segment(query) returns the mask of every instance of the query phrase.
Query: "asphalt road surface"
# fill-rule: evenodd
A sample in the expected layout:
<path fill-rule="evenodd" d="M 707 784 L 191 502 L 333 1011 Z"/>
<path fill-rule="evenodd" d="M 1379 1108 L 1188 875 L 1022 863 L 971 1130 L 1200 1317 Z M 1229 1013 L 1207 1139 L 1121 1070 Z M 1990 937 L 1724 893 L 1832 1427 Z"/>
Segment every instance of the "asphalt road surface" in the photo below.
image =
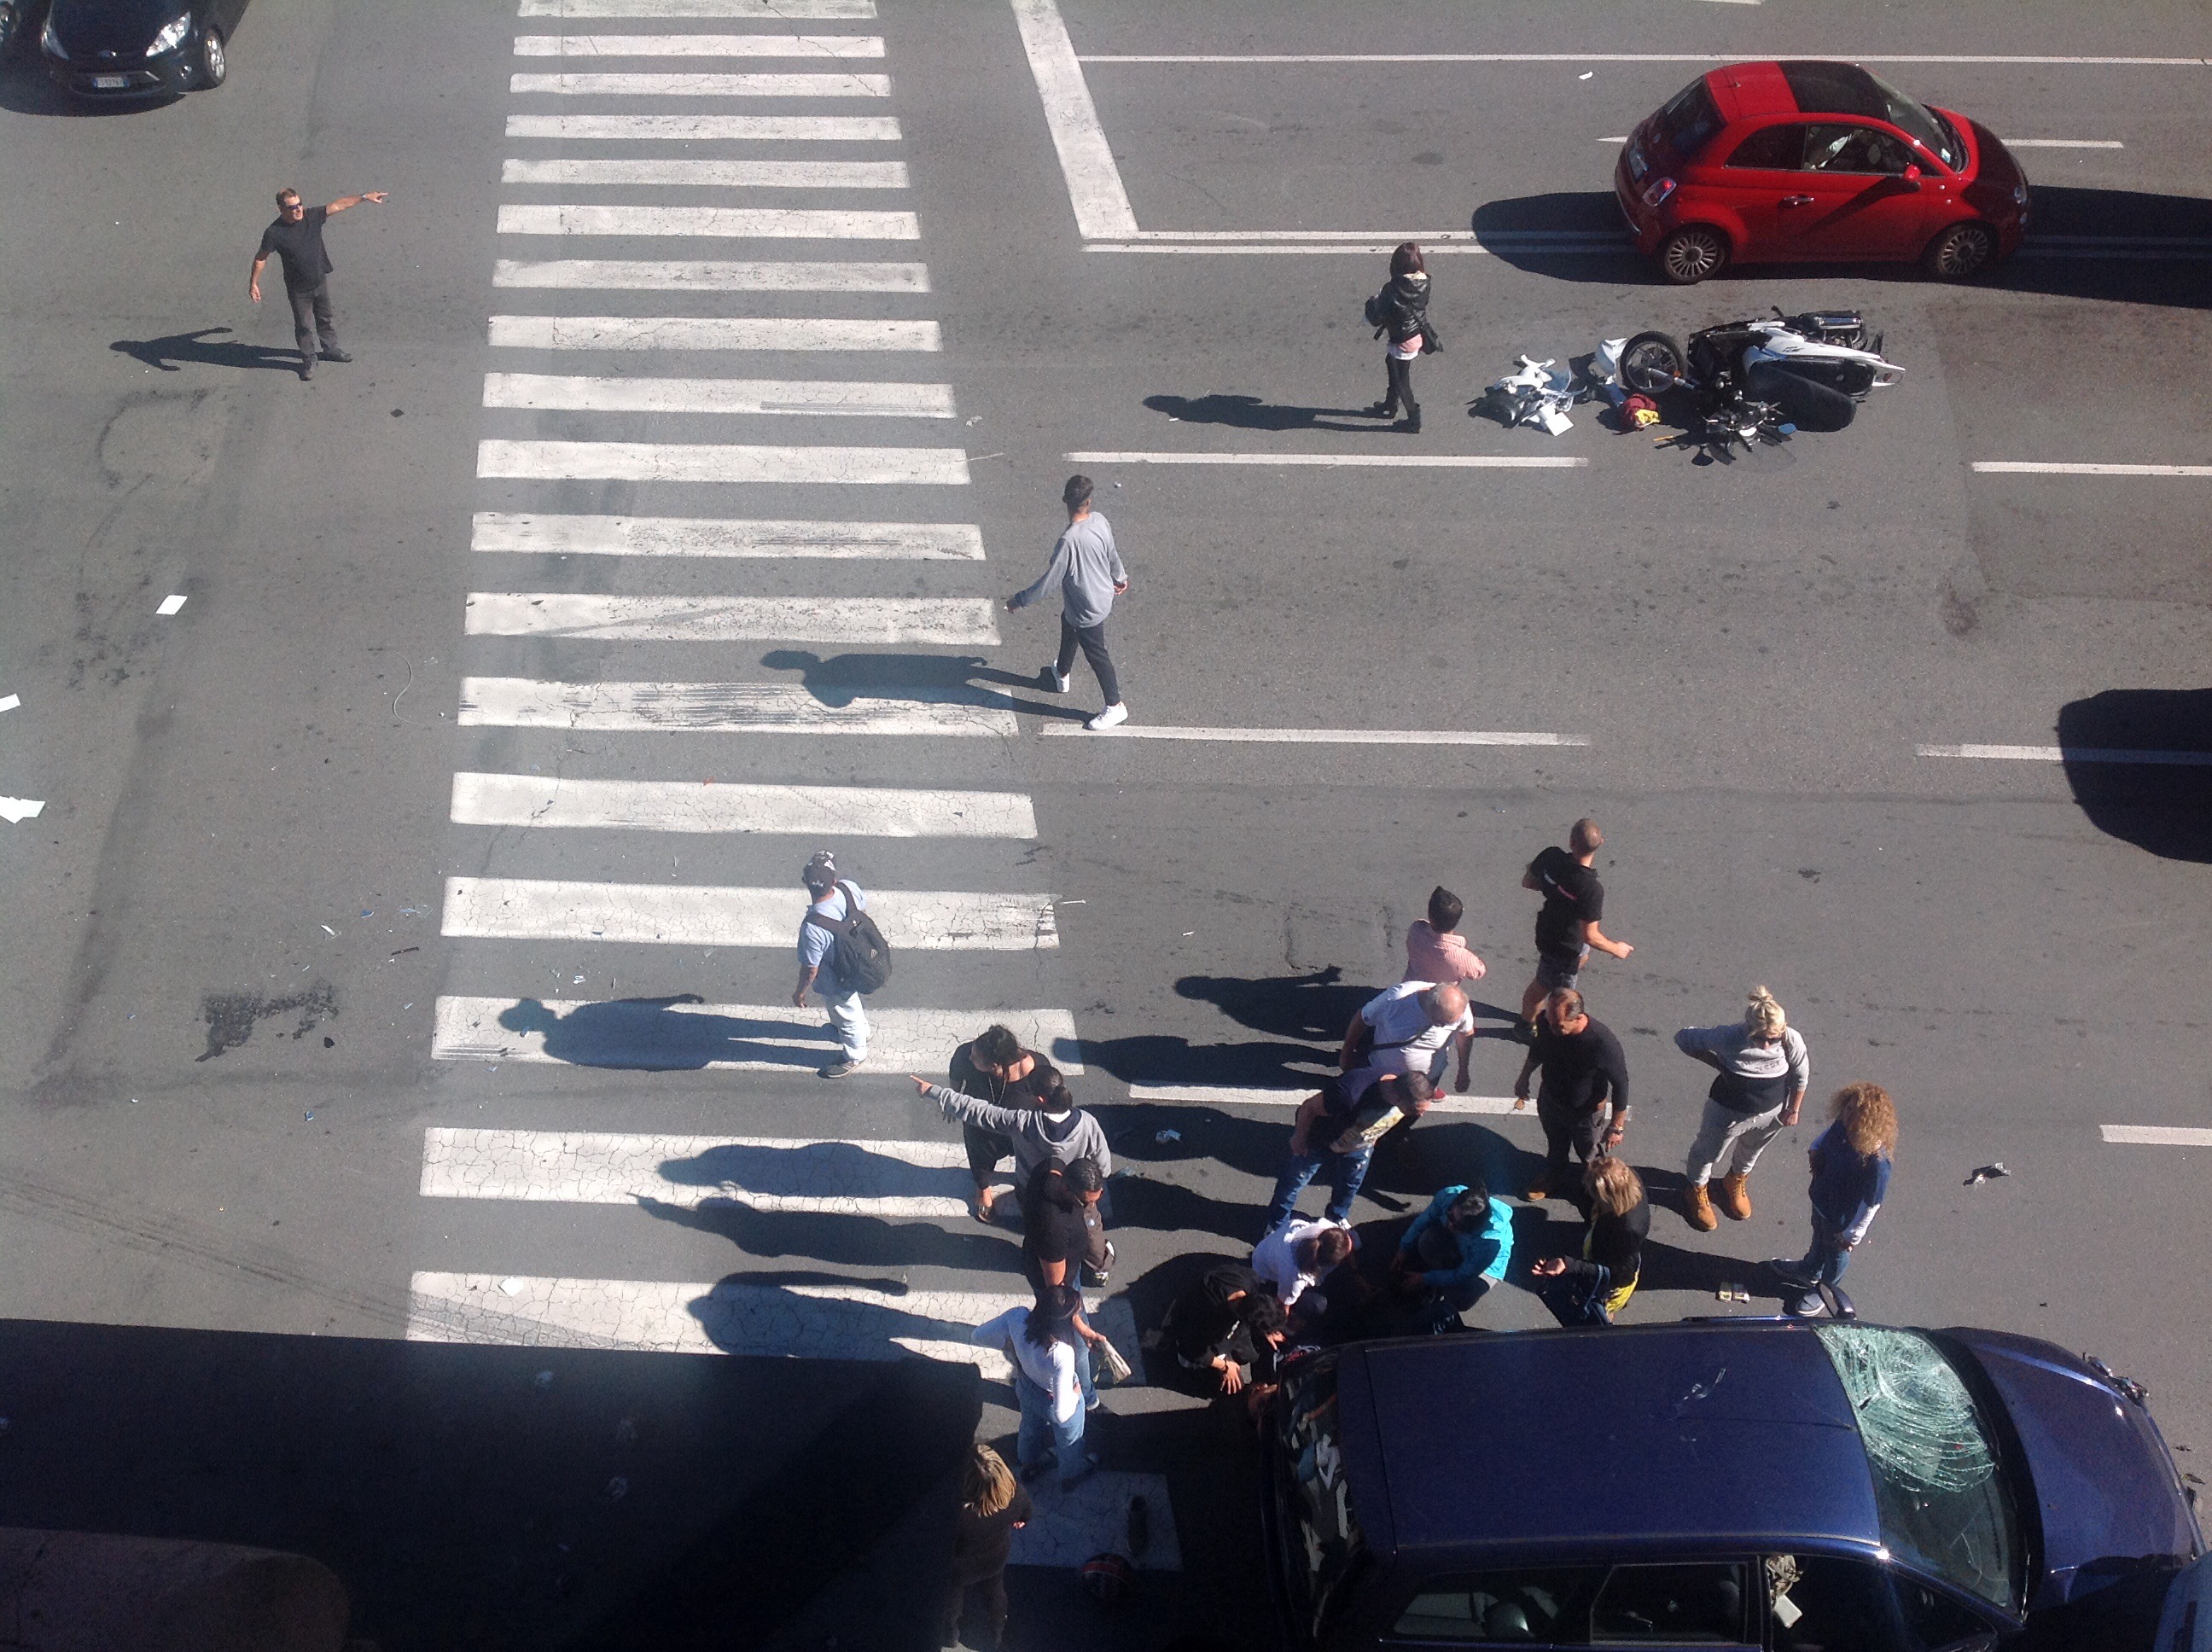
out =
<path fill-rule="evenodd" d="M 1603 823 L 1607 931 L 1637 950 L 1585 974 L 1592 1010 L 1624 1036 L 1638 1097 L 1629 1149 L 1662 1206 L 1632 1320 L 1774 1309 L 1757 1261 L 1802 1246 L 1808 1116 L 1754 1176 L 1754 1219 L 1696 1236 L 1672 1207 L 1705 1084 L 1668 1040 L 1771 985 L 1810 1043 L 1817 1096 L 1856 1077 L 1888 1085 L 1904 1120 L 1894 1187 L 1848 1283 L 1869 1318 L 2031 1332 L 2142 1379 L 2177 1449 L 2212 1453 L 2205 1275 L 2211 758 L 2209 23 L 2201 8 L 1584 3 L 1487 9 L 1026 0 L 474 0 L 427 9 L 307 0 L 247 13 L 224 87 L 161 108 L 74 108 L 21 56 L 0 76 L 0 899 L 10 959 L 0 982 L 0 1315 L 26 1320 L 646 1352 L 966 1360 L 964 1331 L 1017 1297 L 1016 1236 L 968 1218 L 958 1138 L 905 1083 L 994 1018 L 1048 1044 L 1115 1141 L 1120 1269 L 1096 1313 L 1132 1344 L 1184 1257 L 1249 1247 L 1294 1101 L 1438 882 L 1462 894 L 1495 1028 L 1534 962 L 1522 865 L 1583 813 Z M 1849 56 L 2021 143 L 2038 216 L 2021 256 L 1969 287 L 1869 269 L 1736 270 L 1692 291 L 1660 287 L 1625 246 L 1608 191 L 1618 137 L 1705 65 L 1772 55 Z M 1558 438 L 1473 414 L 1489 380 L 1650 326 L 1681 332 L 1765 307 L 1863 307 L 1908 373 L 1853 425 L 1722 468 L 1577 414 Z M 1024 1540 L 1016 1608 L 1107 1645 L 1247 1611 L 1253 1552 L 1232 1424 L 1145 1387 L 1107 1397 L 1101 1491 Z M 1097 738 L 1087 666 L 1065 701 L 1037 690 L 1054 615 L 999 604 L 1042 567 L 1074 469 L 1093 475 L 1133 577 L 1111 628 L 1133 722 Z M 866 1070 L 828 1084 L 820 1012 L 789 1008 L 800 864 L 822 847 L 874 896 L 898 958 Z M 246 270 L 279 185 L 318 200 L 388 189 L 329 227 L 343 363 L 300 382 L 283 301 L 247 302 Z M 1473 1168 L 1517 1193 L 1539 1133 L 1482 1103 L 1428 1120 L 1360 1203 L 1371 1236 Z M 791 1643 L 924 1635 L 936 1527 L 897 1510 L 870 1561 L 786 1624 Z M 1417 365 L 1423 435 L 1359 416 L 1382 386 L 1359 307 L 1407 236 L 1430 245 L 1443 356 Z M 1146 1619 L 1074 1618 L 1069 1578 L 1138 1493 L 1159 1505 Z M 1559 1203 L 1522 1210 L 1517 1246 L 1563 1250 L 1577 1230 Z M 1472 1095 L 1504 1096 L 1519 1051 L 1482 1043 Z M 1513 1282 L 1473 1316 L 1504 1327 L 1547 1319 Z M 1000 1372 L 983 1362 L 986 1430 L 1011 1428 Z"/>

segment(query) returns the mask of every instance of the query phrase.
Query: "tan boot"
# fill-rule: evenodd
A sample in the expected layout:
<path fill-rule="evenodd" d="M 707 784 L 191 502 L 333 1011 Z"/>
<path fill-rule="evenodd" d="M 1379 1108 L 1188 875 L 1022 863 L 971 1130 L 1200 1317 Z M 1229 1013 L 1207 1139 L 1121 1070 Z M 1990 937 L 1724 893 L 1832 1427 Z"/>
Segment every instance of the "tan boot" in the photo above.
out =
<path fill-rule="evenodd" d="M 1698 1231 L 1710 1232 L 1717 1227 L 1717 1218 L 1705 1187 L 1698 1183 L 1686 1186 L 1684 1195 L 1683 1212 L 1689 1225 Z"/>
<path fill-rule="evenodd" d="M 1721 1212 L 1736 1221 L 1748 1220 L 1752 1214 L 1752 1207 L 1747 1191 L 1747 1175 L 1740 1171 L 1723 1176 L 1718 1183 L 1717 1206 Z"/>

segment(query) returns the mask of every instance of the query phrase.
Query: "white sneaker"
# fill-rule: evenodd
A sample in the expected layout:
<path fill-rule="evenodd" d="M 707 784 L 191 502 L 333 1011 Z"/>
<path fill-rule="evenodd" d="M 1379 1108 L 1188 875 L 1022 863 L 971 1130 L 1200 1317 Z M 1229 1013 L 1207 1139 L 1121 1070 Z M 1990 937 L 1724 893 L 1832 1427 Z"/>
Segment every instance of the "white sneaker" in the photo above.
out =
<path fill-rule="evenodd" d="M 1086 721 L 1085 728 L 1092 732 L 1103 732 L 1117 726 L 1127 721 L 1129 714 L 1124 703 L 1118 701 L 1105 708 Z"/>
<path fill-rule="evenodd" d="M 1041 669 L 1038 677 L 1039 686 L 1045 691 L 1064 695 L 1071 691 L 1072 676 L 1059 673 L 1054 665 L 1049 664 Z"/>

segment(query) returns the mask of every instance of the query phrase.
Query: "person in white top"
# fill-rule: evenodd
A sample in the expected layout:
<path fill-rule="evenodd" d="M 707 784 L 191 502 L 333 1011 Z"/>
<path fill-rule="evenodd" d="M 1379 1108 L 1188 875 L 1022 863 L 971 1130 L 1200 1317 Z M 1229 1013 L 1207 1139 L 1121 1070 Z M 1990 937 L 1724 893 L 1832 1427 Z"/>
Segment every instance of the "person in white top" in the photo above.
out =
<path fill-rule="evenodd" d="M 1294 1216 L 1266 1236 L 1255 1248 L 1250 1263 L 1254 1271 L 1287 1308 L 1296 1304 L 1352 1252 L 1352 1236 L 1338 1224 L 1326 1220 L 1306 1220 Z"/>
<path fill-rule="evenodd" d="M 1076 1485 L 1098 1467 L 1097 1458 L 1082 1451 L 1086 1412 L 1098 1404 L 1091 1376 L 1091 1347 L 1105 1339 L 1084 1320 L 1080 1293 L 1072 1285 L 1044 1286 L 1032 1307 L 1014 1307 L 972 1333 L 972 1344 L 1001 1350 L 1012 1364 L 1020 1415 L 1017 1449 L 1023 1481 L 1035 1480 L 1050 1460 L 1057 1462 L 1063 1490 Z"/>
<path fill-rule="evenodd" d="M 1449 1050 L 1455 1049 L 1459 1061 L 1454 1088 L 1464 1093 L 1469 1087 L 1468 1058 L 1474 1036 L 1475 1021 L 1465 992 L 1460 986 L 1413 980 L 1398 983 L 1370 1000 L 1347 1026 L 1338 1062 L 1341 1070 L 1356 1076 L 1419 1073 L 1440 1081 Z M 1357 1091 L 1362 1084 L 1347 1078 L 1347 1087 Z"/>

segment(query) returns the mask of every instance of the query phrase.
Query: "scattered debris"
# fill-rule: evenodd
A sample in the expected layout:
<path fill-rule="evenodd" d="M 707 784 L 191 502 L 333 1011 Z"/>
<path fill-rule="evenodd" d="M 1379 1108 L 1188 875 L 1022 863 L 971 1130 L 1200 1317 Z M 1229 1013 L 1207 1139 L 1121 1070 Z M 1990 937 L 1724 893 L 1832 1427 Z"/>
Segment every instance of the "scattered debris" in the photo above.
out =
<path fill-rule="evenodd" d="M 511 1297 L 519 1296 L 526 1287 L 524 1280 L 520 1277 L 509 1277 L 500 1281 L 498 1287 L 502 1293 Z"/>
<path fill-rule="evenodd" d="M 1553 360 L 1537 361 L 1525 355 L 1519 357 L 1519 369 L 1489 386 L 1476 405 L 1476 412 L 1487 412 L 1510 428 L 1522 424 L 1534 425 L 1556 436 L 1573 427 L 1566 410 L 1589 397 L 1589 389 L 1576 386 L 1572 373 L 1558 369 Z"/>
<path fill-rule="evenodd" d="M 626 1496 L 629 1488 L 629 1481 L 623 1476 L 614 1476 L 607 1484 L 606 1491 L 611 1500 L 619 1501 Z"/>
<path fill-rule="evenodd" d="M 1182 1138 L 1179 1131 L 1170 1128 L 1158 1130 L 1153 1138 L 1155 1145 L 1166 1145 L 1180 1141 Z"/>
<path fill-rule="evenodd" d="M 1961 1185 L 1970 1187 L 1978 1185 L 1985 1181 L 2008 1177 L 2011 1174 L 2002 1162 L 1996 1162 L 1976 1169 L 1965 1180 Z"/>
<path fill-rule="evenodd" d="M 555 1373 L 550 1369 L 539 1370 L 533 1379 L 534 1386 L 541 1390 L 548 1390 L 553 1385 Z"/>
<path fill-rule="evenodd" d="M 419 952 L 421 949 L 419 945 L 413 945 L 393 951 L 387 961 L 396 960 L 398 957 L 412 953 Z"/>
<path fill-rule="evenodd" d="M 1747 1303 L 1751 1300 L 1749 1292 L 1745 1287 L 1734 1282 L 1723 1282 L 1717 1291 L 1716 1295 L 1718 1301 L 1729 1303 Z"/>
<path fill-rule="evenodd" d="M 173 593 L 167 596 L 156 608 L 157 616 L 172 616 L 180 611 L 186 603 L 186 595 Z"/>
<path fill-rule="evenodd" d="M 336 938 L 337 932 L 333 927 L 325 923 L 319 926 L 330 935 Z"/>

